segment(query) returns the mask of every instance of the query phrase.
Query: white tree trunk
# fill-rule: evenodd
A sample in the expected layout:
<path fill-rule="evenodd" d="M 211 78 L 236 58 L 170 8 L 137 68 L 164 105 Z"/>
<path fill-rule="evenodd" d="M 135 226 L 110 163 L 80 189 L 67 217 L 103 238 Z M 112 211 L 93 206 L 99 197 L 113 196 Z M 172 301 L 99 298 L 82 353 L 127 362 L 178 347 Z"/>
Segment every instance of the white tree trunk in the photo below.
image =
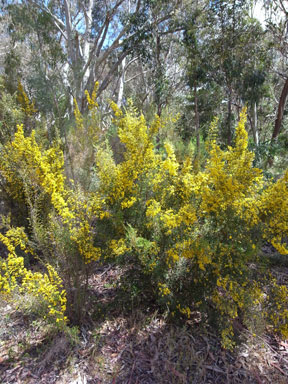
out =
<path fill-rule="evenodd" d="M 125 57 L 122 62 L 121 65 L 121 73 L 119 81 L 119 88 L 117 102 L 118 107 L 120 108 L 122 105 L 124 91 L 125 75 L 126 57 Z"/>
<path fill-rule="evenodd" d="M 259 144 L 259 136 L 258 125 L 257 110 L 257 106 L 256 101 L 253 106 L 253 133 L 255 145 L 258 146 Z"/>

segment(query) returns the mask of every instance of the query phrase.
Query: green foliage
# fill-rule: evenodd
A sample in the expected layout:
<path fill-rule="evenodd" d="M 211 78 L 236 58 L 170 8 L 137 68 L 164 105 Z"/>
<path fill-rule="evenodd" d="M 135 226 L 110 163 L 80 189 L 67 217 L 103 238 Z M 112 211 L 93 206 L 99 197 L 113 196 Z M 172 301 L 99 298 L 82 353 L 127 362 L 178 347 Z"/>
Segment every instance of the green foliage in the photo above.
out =
<path fill-rule="evenodd" d="M 21 124 L 24 120 L 24 112 L 17 103 L 16 96 L 16 92 L 12 95 L 6 91 L 5 86 L 5 82 L 2 76 L 0 79 L 0 139 L 0 144 L 3 145 L 8 141 L 11 141 L 15 132 L 16 132 L 16 128 L 17 124 Z"/>
<path fill-rule="evenodd" d="M 286 338 L 288 328 L 286 306 L 282 303 L 286 290 L 275 284 L 267 296 L 260 275 L 251 266 L 258 263 L 258 248 L 263 240 L 268 241 L 282 254 L 287 254 L 288 208 L 287 172 L 276 183 L 266 182 L 261 170 L 253 166 L 254 156 L 248 149 L 248 135 L 245 129 L 246 109 L 241 112 L 233 146 L 223 150 L 217 141 L 218 119 L 212 122 L 206 143 L 206 152 L 203 163 L 192 164 L 191 153 L 176 155 L 173 145 L 168 141 L 157 140 L 171 119 L 155 117 L 149 125 L 132 103 L 123 111 L 112 101 L 111 106 L 115 116 L 113 120 L 122 149 L 121 158 L 116 160 L 107 140 L 101 140 L 95 125 L 98 119 L 95 87 L 94 93 L 86 95 L 91 114 L 84 119 L 75 102 L 76 128 L 83 137 L 77 144 L 81 147 L 88 137 L 94 144 L 95 163 L 93 188 L 87 191 L 79 184 L 68 188 L 63 171 L 64 157 L 58 144 L 46 150 L 37 143 L 34 132 L 25 137 L 23 127 L 19 125 L 13 141 L 4 145 L 0 165 L 0 171 L 12 199 L 24 201 L 28 208 L 33 249 L 49 262 L 50 280 L 56 284 L 57 290 L 43 288 L 43 294 L 49 302 L 56 295 L 61 303 L 61 294 L 67 296 L 67 314 L 72 322 L 81 322 L 87 297 L 90 263 L 101 260 L 115 260 L 127 269 L 129 291 L 134 305 L 141 295 L 154 301 L 173 316 L 191 318 L 199 312 L 203 321 L 219 318 L 218 327 L 225 348 L 234 348 L 234 324 L 236 320 L 251 328 L 250 315 L 263 307 L 263 319 Z M 42 286 L 50 287 L 48 275 L 37 275 L 26 269 L 23 261 L 12 247 L 9 252 L 14 261 L 12 285 L 14 290 L 20 277 L 23 281 L 22 285 L 34 293 Z M 4 288 L 11 286 L 4 267 Z M 275 306 L 280 306 L 277 317 L 271 315 Z M 5 237 L 1 237 L 4 243 L 9 245 Z M 26 282 L 26 274 L 33 283 Z M 57 289 L 62 283 L 66 289 Z M 24 233 L 18 228 L 15 233 Z"/>
<path fill-rule="evenodd" d="M 284 237 L 287 230 L 287 222 L 283 215 L 287 210 L 281 203 L 284 194 L 279 193 L 286 176 L 278 181 L 274 188 L 268 188 L 262 193 L 265 184 L 261 171 L 253 166 L 253 154 L 247 150 L 247 134 L 244 128 L 245 117 L 243 113 L 239 124 L 236 129 L 235 146 L 226 151 L 217 146 L 215 135 L 216 123 L 213 123 L 212 133 L 209 137 L 208 151 L 209 155 L 204 170 L 194 172 L 189 158 L 182 164 L 178 163 L 172 146 L 165 142 L 163 150 L 157 152 L 154 146 L 152 133 L 156 134 L 155 128 L 160 126 L 156 119 L 151 128 L 147 127 L 143 116 L 137 116 L 135 109 L 131 108 L 124 114 L 114 105 L 120 141 L 125 145 L 124 160 L 119 164 L 115 164 L 110 151 L 104 148 L 97 155 L 97 173 L 99 180 L 100 193 L 104 195 L 109 208 L 111 224 L 116 228 L 111 234 L 119 239 L 112 238 L 107 253 L 112 252 L 118 260 L 143 273 L 152 284 L 159 287 L 158 294 L 159 302 L 168 306 L 171 312 L 190 317 L 194 310 L 200 310 L 204 317 L 216 312 L 221 319 L 222 334 L 224 345 L 230 349 L 233 345 L 233 321 L 239 317 L 249 325 L 248 314 L 259 305 L 264 305 L 264 294 L 261 286 L 250 267 L 251 263 L 257 262 L 257 250 L 261 240 L 261 234 L 272 242 L 280 252 L 285 253 L 285 245 L 281 245 L 280 232 Z M 277 220 L 282 224 L 276 225 Z M 273 220 L 274 213 L 277 219 Z"/>
<path fill-rule="evenodd" d="M 2 219 L 0 238 L 2 243 L 0 259 L 0 294 L 7 300 L 16 302 L 20 309 L 46 319 L 68 333 L 74 345 L 78 342 L 77 328 L 65 329 L 67 320 L 72 324 L 84 322 L 89 302 L 90 276 L 95 265 L 112 262 L 120 265 L 123 273 L 119 284 L 125 292 L 129 309 L 141 304 L 154 307 L 179 320 L 199 321 L 216 327 L 225 348 L 233 348 L 237 337 L 237 323 L 254 332 L 259 324 L 287 339 L 288 329 L 287 288 L 267 273 L 267 261 L 259 256 L 262 243 L 269 243 L 275 252 L 274 262 L 285 266 L 288 249 L 287 129 L 284 109 L 283 132 L 271 144 L 270 137 L 286 72 L 287 38 L 283 33 L 286 19 L 271 18 L 268 29 L 251 16 L 254 2 L 239 0 L 185 2 L 162 0 L 94 2 L 94 9 L 89 8 L 90 2 L 65 1 L 66 13 L 61 2 L 3 1 L 1 33 L 5 55 L 1 64 L 4 72 L 0 79 L 0 209 L 9 219 Z M 112 110 L 102 101 L 117 96 L 122 109 L 112 102 Z M 275 13 L 284 10 L 282 3 L 273 5 Z M 246 114 L 240 110 L 247 104 Z M 97 91 L 101 96 L 98 106 Z"/>

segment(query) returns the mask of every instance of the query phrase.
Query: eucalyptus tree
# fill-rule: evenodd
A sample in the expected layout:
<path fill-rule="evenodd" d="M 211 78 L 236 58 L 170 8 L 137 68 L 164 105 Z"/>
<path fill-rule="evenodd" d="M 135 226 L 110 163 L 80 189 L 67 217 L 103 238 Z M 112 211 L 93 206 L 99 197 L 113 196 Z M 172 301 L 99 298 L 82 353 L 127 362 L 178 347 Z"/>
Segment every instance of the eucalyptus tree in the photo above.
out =
<path fill-rule="evenodd" d="M 128 56 L 134 54 L 136 47 L 140 47 L 155 27 L 165 23 L 166 27 L 175 13 L 181 6 L 181 0 L 166 1 L 144 0 L 88 0 L 84 1 L 70 0 L 56 0 L 52 1 L 38 0 L 24 0 L 20 1 L 5 1 L 4 11 L 9 14 L 11 21 L 9 28 L 13 41 L 22 41 L 32 53 L 32 63 L 39 76 L 34 76 L 34 81 L 45 82 L 39 87 L 45 90 L 50 83 L 57 83 L 60 93 L 57 99 L 57 93 L 53 89 L 54 103 L 58 105 L 63 97 L 63 88 L 70 97 L 75 97 L 81 109 L 85 109 L 84 93 L 86 89 L 91 90 L 95 82 L 99 82 L 98 94 L 101 95 L 113 82 L 113 86 L 118 81 L 117 76 L 122 74 L 119 70 Z M 116 92 L 120 92 L 111 87 Z"/>
<path fill-rule="evenodd" d="M 250 3 L 245 0 L 225 0 L 223 1 L 214 1 L 210 2 L 210 6 L 208 14 L 208 21 L 210 25 L 208 30 L 210 45 L 210 54 L 213 61 L 215 75 L 213 79 L 223 88 L 225 96 L 225 102 L 227 106 L 225 135 L 227 139 L 227 144 L 231 145 L 232 139 L 233 105 L 235 102 L 237 91 L 237 83 L 241 74 L 245 63 L 247 41 L 243 41 L 247 35 L 245 19 L 248 13 Z"/>
<path fill-rule="evenodd" d="M 266 31 L 262 28 L 258 20 L 248 17 L 246 20 L 246 32 L 242 39 L 244 43 L 245 50 L 242 55 L 244 65 L 241 73 L 241 77 L 238 82 L 238 89 L 239 95 L 244 103 L 248 105 L 248 118 L 250 121 L 255 145 L 258 146 L 260 141 L 260 136 L 258 120 L 259 109 L 263 100 L 268 98 L 271 99 L 270 84 L 271 86 L 271 72 L 273 61 L 273 52 L 270 39 L 265 35 L 267 35 Z"/>
<path fill-rule="evenodd" d="M 286 1 L 278 0 L 272 0 L 266 3 L 266 9 L 268 13 L 267 19 L 269 31 L 272 35 L 275 52 L 276 61 L 274 65 L 277 75 L 280 80 L 280 86 L 281 86 L 277 105 L 275 121 L 271 138 L 272 142 L 276 140 L 281 130 L 283 123 L 283 121 L 288 94 L 288 73 L 287 69 L 288 61 L 288 6 Z"/>
<path fill-rule="evenodd" d="M 267 73 L 270 65 L 269 56 L 265 42 L 265 34 L 259 22 L 248 14 L 252 3 L 243 0 L 207 1 L 198 1 L 198 8 L 192 3 L 191 12 L 186 19 L 186 31 L 184 37 L 184 43 L 187 54 L 187 76 L 190 93 L 189 97 L 193 104 L 194 109 L 196 132 L 199 132 L 208 104 L 211 109 L 209 116 L 218 114 L 222 115 L 222 122 L 225 140 L 228 145 L 232 143 L 233 134 L 232 130 L 234 115 L 239 113 L 244 103 L 249 103 L 249 114 L 254 140 L 258 145 L 259 137 L 257 126 L 257 109 L 261 99 L 266 95 L 267 79 Z M 200 101 L 205 98 L 206 103 Z M 199 133 L 197 141 L 199 147 Z"/>
<path fill-rule="evenodd" d="M 193 97 L 188 98 L 194 103 L 195 130 L 196 138 L 196 147 L 198 154 L 200 149 L 200 123 L 199 100 L 199 90 L 204 88 L 207 83 L 208 79 L 207 75 L 209 71 L 208 67 L 209 63 L 205 56 L 206 45 L 205 40 L 205 30 L 203 27 L 203 22 L 205 22 L 207 16 L 205 12 L 199 6 L 187 13 L 185 23 L 185 31 L 183 37 L 183 41 L 188 61 L 187 68 L 187 81 Z"/>

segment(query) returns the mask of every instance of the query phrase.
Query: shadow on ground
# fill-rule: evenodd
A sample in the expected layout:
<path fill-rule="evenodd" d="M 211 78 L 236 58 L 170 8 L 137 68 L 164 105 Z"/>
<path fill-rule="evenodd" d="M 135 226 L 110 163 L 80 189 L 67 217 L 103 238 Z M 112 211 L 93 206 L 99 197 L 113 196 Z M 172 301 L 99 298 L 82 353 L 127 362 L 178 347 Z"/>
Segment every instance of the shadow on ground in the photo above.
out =
<path fill-rule="evenodd" d="M 205 331 L 196 324 L 190 323 L 180 326 L 168 323 L 162 315 L 158 314 L 152 304 L 140 310 L 132 309 L 135 303 L 127 301 L 127 297 L 120 295 L 116 287 L 121 275 L 121 269 L 111 266 L 98 269 L 91 278 L 89 295 L 94 304 L 95 312 L 87 314 L 87 324 L 82 327 L 78 338 L 61 334 L 56 334 L 43 323 L 26 318 L 9 305 L 2 305 L 0 324 L 0 383 L 5 384 L 19 383 L 24 384 L 126 384 L 194 384 L 230 384 L 261 384 L 272 383 L 283 384 L 288 382 L 288 344 L 275 340 L 272 336 L 256 337 L 247 333 L 243 336 L 243 341 L 233 353 L 223 350 L 216 336 L 211 332 Z"/>

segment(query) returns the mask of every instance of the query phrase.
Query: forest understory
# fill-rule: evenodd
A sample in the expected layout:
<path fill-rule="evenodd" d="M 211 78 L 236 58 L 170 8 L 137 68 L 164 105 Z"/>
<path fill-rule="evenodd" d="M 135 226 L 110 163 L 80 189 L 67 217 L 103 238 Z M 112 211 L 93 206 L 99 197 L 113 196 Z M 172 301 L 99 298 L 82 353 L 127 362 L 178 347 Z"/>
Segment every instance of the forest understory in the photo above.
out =
<path fill-rule="evenodd" d="M 240 343 L 233 352 L 221 348 L 221 342 L 210 326 L 204 327 L 200 325 L 196 314 L 194 319 L 187 320 L 178 325 L 168 320 L 151 306 L 142 308 L 129 300 L 117 285 L 122 272 L 117 266 L 96 267 L 90 278 L 90 297 L 96 304 L 95 313 L 87 313 L 84 323 L 78 331 L 67 334 L 56 333 L 39 321 L 34 321 L 6 303 L 1 303 L 0 333 L 1 337 L 0 352 L 0 383 L 5 384 L 108 384 L 164 384 L 169 383 L 182 384 L 271 384 L 286 384 L 288 380 L 288 342 L 281 340 L 267 331 L 261 336 L 254 335 L 239 324 L 234 325 L 240 329 Z M 288 266 L 273 267 L 273 273 L 282 284 L 288 285 Z M 269 255 L 271 248 L 263 250 Z M 272 258 L 277 257 L 277 253 L 272 253 Z"/>
<path fill-rule="evenodd" d="M 288 19 L 288 5 L 284 0 L 1 0 L 0 7 L 0 384 L 288 384 Z"/>

